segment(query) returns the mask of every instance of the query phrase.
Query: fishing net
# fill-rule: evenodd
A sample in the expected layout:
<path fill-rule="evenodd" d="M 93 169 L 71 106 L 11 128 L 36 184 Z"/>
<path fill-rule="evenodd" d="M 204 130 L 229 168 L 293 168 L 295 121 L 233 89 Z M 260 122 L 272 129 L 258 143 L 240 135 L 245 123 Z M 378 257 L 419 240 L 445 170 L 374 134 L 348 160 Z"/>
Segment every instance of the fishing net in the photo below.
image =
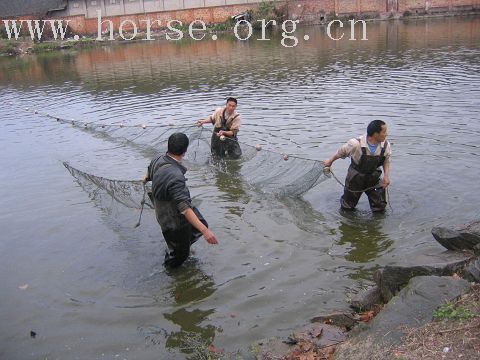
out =
<path fill-rule="evenodd" d="M 168 137 L 175 132 L 182 132 L 189 136 L 190 144 L 185 159 L 188 167 L 202 166 L 209 165 L 240 180 L 244 184 L 260 192 L 281 196 L 298 197 L 320 182 L 326 179 L 323 162 L 280 153 L 264 149 L 258 144 L 254 146 L 244 143 L 239 143 L 243 154 L 239 159 L 233 160 L 225 156 L 212 156 L 210 148 L 212 134 L 211 130 L 191 124 L 186 125 L 164 124 L 147 125 L 106 124 L 98 122 L 88 122 L 62 118 L 46 114 L 40 114 L 53 119 L 62 124 L 67 124 L 109 140 L 138 148 L 152 156 L 160 151 L 166 151 Z M 228 153 L 229 146 L 237 140 L 226 137 L 220 141 L 222 149 Z M 119 194 L 129 189 L 126 187 L 122 189 L 109 189 L 121 200 L 125 201 Z"/>
<path fill-rule="evenodd" d="M 81 186 L 89 195 L 92 200 L 100 204 L 102 209 L 112 209 L 105 203 L 114 201 L 121 204 L 127 208 L 141 210 L 142 204 L 147 208 L 153 209 L 154 207 L 146 193 L 152 190 L 149 184 L 145 184 L 140 180 L 113 180 L 87 173 L 75 168 L 65 161 L 63 164 L 65 167 Z"/>
<path fill-rule="evenodd" d="M 106 218 L 114 220 L 113 226 L 119 229 L 121 233 L 125 234 L 125 228 L 135 228 L 139 226 L 141 222 L 144 209 L 154 209 L 153 204 L 147 194 L 151 189 L 150 184 L 145 184 L 140 180 L 119 180 L 109 179 L 91 174 L 85 172 L 75 168 L 66 162 L 62 163 L 83 190 L 87 193 L 96 206 L 101 209 Z M 138 218 L 138 222 L 134 224 L 132 220 L 134 213 Z"/>

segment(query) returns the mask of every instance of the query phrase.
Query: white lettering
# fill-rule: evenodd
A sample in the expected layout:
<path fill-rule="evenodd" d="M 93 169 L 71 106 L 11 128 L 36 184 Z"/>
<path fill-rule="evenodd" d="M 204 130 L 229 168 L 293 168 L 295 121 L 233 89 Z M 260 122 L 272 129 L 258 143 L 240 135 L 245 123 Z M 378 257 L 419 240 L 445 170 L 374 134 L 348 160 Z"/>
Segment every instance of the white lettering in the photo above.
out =
<path fill-rule="evenodd" d="M 63 24 L 63 20 L 49 20 L 52 31 L 53 36 L 56 41 L 57 39 L 57 34 L 60 35 L 60 39 L 64 41 L 67 32 L 70 20 L 66 20 L 66 25 L 64 29 Z M 55 22 L 57 22 L 59 26 L 55 26 Z"/>
<path fill-rule="evenodd" d="M 141 23 L 142 22 L 146 22 L 147 24 L 146 30 L 147 32 L 147 37 L 144 39 L 141 40 L 150 41 L 156 40 L 151 37 L 151 28 L 152 24 L 151 19 L 142 19 L 138 21 Z M 160 25 L 161 27 L 161 20 L 156 19 L 153 23 L 157 23 L 159 27 Z"/>
<path fill-rule="evenodd" d="M 343 22 L 339 20 L 333 20 L 329 22 L 327 26 L 327 34 L 330 38 L 331 39 L 337 41 L 342 39 L 344 35 L 343 31 L 342 34 L 343 35 L 339 38 L 336 38 L 332 37 L 331 32 L 331 27 L 333 23 L 338 22 L 340 23 L 340 28 L 343 28 Z"/>
<path fill-rule="evenodd" d="M 121 22 L 119 26 L 119 33 L 120 37 L 124 40 L 132 40 L 136 37 L 137 33 L 137 28 L 136 23 L 129 19 L 126 19 Z M 133 29 L 133 33 L 131 37 L 129 38 L 125 38 L 123 32 L 123 27 L 125 23 L 129 23 L 132 25 Z"/>
<path fill-rule="evenodd" d="M 18 40 L 19 36 L 20 36 L 23 23 L 24 20 L 21 20 L 19 24 L 19 27 L 17 27 L 17 23 L 16 20 L 11 20 L 12 26 L 10 29 L 10 20 L 3 20 L 3 21 L 6 31 L 8 39 L 11 40 L 12 36 L 12 28 L 13 29 L 14 36 L 15 40 Z"/>
<path fill-rule="evenodd" d="M 368 40 L 366 36 L 366 22 L 363 20 L 356 20 L 358 21 L 353 20 L 349 20 L 351 28 L 351 36 L 349 40 L 356 40 L 355 35 L 355 25 L 357 22 L 361 22 L 362 24 L 362 36 L 361 40 Z"/>
<path fill-rule="evenodd" d="M 262 20 L 256 20 L 262 22 L 262 38 L 256 40 L 263 40 L 261 41 L 271 40 L 265 38 L 266 34 L 266 30 L 267 26 L 271 23 L 274 23 L 271 25 L 275 26 L 277 25 L 276 21 L 273 19 L 267 22 L 266 23 L 265 19 L 260 19 Z"/>
<path fill-rule="evenodd" d="M 299 20 L 294 20 L 296 21 L 291 20 L 287 20 L 282 23 L 282 30 L 283 30 L 282 34 L 282 38 L 281 42 L 282 46 L 287 47 L 293 47 L 297 46 L 298 42 L 298 40 L 296 36 L 286 36 L 286 35 L 294 33 L 296 30 L 296 24 L 299 23 Z M 294 41 L 294 44 L 290 46 L 286 44 L 285 39 L 289 39 Z M 291 24 L 292 28 L 290 31 L 287 31 L 287 23 Z"/>
<path fill-rule="evenodd" d="M 189 34 L 192 39 L 198 41 L 203 39 L 206 35 L 204 33 L 200 38 L 196 38 L 193 33 L 193 31 L 204 31 L 206 30 L 206 26 L 204 22 L 201 20 L 196 20 L 189 24 Z M 193 28 L 193 25 L 198 22 L 201 24 L 202 28 Z"/>
<path fill-rule="evenodd" d="M 110 20 L 106 20 L 102 21 L 101 14 L 101 10 L 97 10 L 97 16 L 98 22 L 97 20 L 98 25 L 97 27 L 98 35 L 96 39 L 98 41 L 103 41 L 102 32 L 102 28 L 104 23 L 110 24 L 109 25 L 109 34 L 110 32 L 109 40 L 113 41 L 114 40 L 113 29 L 113 22 Z"/>
<path fill-rule="evenodd" d="M 172 38 L 167 32 L 166 37 L 167 40 L 172 40 L 177 41 L 182 39 L 183 37 L 184 36 L 182 31 L 172 26 L 171 24 L 175 22 L 176 23 L 177 23 L 181 26 L 184 24 L 180 21 L 176 20 L 170 20 L 167 24 L 167 28 L 171 31 L 172 31 L 178 34 L 178 37 L 176 38 Z"/>
<path fill-rule="evenodd" d="M 32 27 L 32 20 L 26 20 L 27 25 L 29 30 L 31 39 L 34 40 L 36 35 L 39 41 L 40 41 L 43 34 L 43 32 L 45 28 L 45 24 L 46 22 L 44 21 L 41 30 L 40 27 L 40 20 L 33 20 L 34 25 L 35 23 L 35 28 Z"/>
<path fill-rule="evenodd" d="M 251 36 L 253 32 L 253 29 L 251 23 L 246 20 L 241 20 L 237 22 L 234 27 L 234 33 L 237 39 L 240 40 L 244 41 L 249 39 Z M 241 38 L 238 32 L 238 26 L 243 22 L 244 22 L 247 24 L 248 30 L 248 34 L 246 38 Z"/>

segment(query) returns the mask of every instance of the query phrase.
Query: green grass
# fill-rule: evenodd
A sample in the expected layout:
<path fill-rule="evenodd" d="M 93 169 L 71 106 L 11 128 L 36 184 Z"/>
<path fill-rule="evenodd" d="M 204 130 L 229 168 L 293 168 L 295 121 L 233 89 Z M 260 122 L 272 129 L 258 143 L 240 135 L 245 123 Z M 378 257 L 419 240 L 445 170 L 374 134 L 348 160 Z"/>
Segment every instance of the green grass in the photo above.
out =
<path fill-rule="evenodd" d="M 20 52 L 19 51 L 15 42 L 6 40 L 0 40 L 0 55 L 7 55 L 9 56 L 16 55 Z"/>
<path fill-rule="evenodd" d="M 61 47 L 59 43 L 35 43 L 33 46 L 34 53 L 35 52 L 46 52 L 50 51 L 59 50 Z"/>
<path fill-rule="evenodd" d="M 469 310 L 461 306 L 456 306 L 451 303 L 441 305 L 438 309 L 434 311 L 433 316 L 435 319 L 442 320 L 455 320 L 470 319 L 476 316 Z"/>

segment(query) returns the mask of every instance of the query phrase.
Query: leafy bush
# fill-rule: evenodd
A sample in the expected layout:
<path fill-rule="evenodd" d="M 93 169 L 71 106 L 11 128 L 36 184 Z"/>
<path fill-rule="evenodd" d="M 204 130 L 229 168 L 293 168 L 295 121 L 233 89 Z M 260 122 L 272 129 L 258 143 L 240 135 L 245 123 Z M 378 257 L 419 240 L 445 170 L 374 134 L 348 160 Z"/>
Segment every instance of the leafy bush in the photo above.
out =
<path fill-rule="evenodd" d="M 442 320 L 444 319 L 449 320 L 470 319 L 476 316 L 469 310 L 461 306 L 456 306 L 451 303 L 441 305 L 438 309 L 434 311 L 433 316 L 436 319 Z"/>
<path fill-rule="evenodd" d="M 9 38 L 8 37 L 5 26 L 3 23 L 0 27 L 0 38 L 5 39 Z"/>
<path fill-rule="evenodd" d="M 0 55 L 9 55 L 7 56 L 17 55 L 20 53 L 18 47 L 17 49 L 17 44 L 11 41 L 0 41 Z"/>
<path fill-rule="evenodd" d="M 278 23 L 282 19 L 283 15 L 281 11 L 277 9 L 277 5 L 275 0 L 273 1 L 262 1 L 258 6 L 256 10 L 252 10 L 248 11 L 248 12 L 253 29 L 261 29 L 262 25 L 261 19 L 264 19 L 267 24 L 270 20 L 274 20 Z M 273 25 L 270 24 L 269 27 Z"/>

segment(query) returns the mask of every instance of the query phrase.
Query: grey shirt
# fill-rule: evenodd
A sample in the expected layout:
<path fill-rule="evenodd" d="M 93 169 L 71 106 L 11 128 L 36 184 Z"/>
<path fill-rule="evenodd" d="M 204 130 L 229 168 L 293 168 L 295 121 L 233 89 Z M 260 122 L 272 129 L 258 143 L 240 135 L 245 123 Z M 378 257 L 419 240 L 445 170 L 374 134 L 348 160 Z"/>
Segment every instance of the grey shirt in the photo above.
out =
<path fill-rule="evenodd" d="M 167 154 L 157 156 L 150 164 L 148 168 L 148 175 L 152 182 L 152 190 L 157 220 L 161 227 L 163 232 L 170 230 L 174 230 L 186 226 L 188 222 L 183 214 L 190 208 L 192 208 L 190 193 L 186 184 L 186 179 L 184 175 L 187 170 L 182 164 L 171 157 Z"/>

